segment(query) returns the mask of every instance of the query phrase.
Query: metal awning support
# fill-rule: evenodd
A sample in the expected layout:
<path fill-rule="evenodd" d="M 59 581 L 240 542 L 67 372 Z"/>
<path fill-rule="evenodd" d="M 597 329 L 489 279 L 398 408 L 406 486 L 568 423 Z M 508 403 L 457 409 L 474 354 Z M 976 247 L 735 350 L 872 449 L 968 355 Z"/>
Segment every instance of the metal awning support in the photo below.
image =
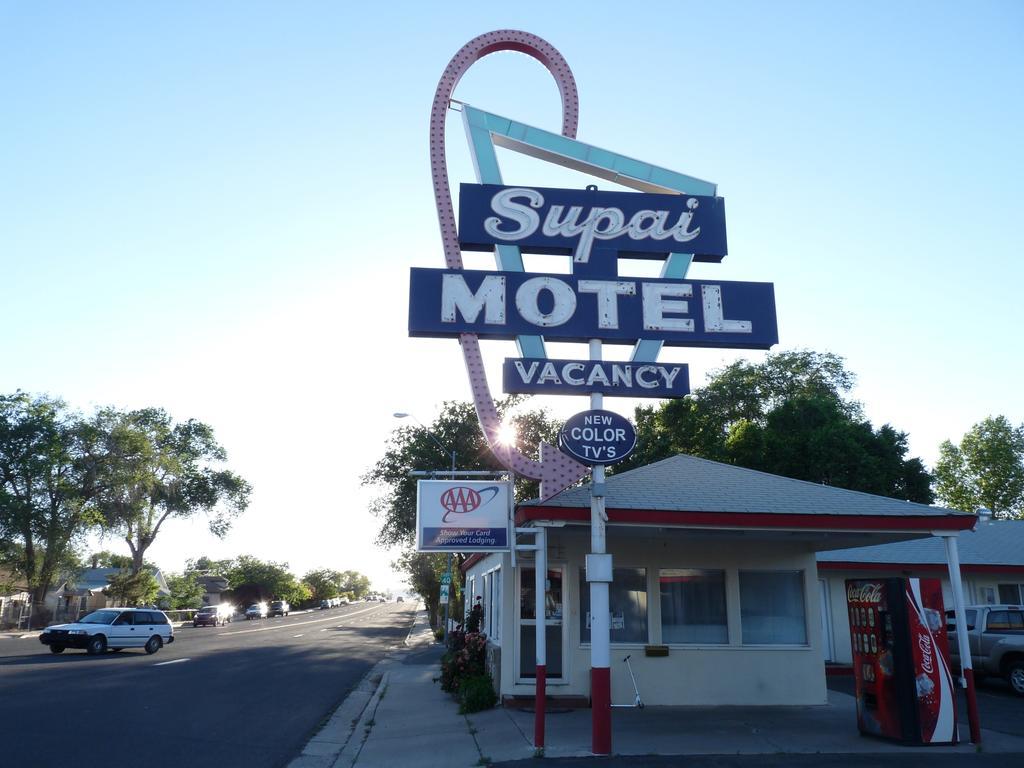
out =
<path fill-rule="evenodd" d="M 972 661 L 968 638 L 963 588 L 958 550 L 957 532 L 937 531 L 935 535 L 944 538 L 948 569 L 953 597 L 957 640 L 961 671 L 960 683 L 966 692 L 971 743 L 981 745 L 981 736 Z"/>

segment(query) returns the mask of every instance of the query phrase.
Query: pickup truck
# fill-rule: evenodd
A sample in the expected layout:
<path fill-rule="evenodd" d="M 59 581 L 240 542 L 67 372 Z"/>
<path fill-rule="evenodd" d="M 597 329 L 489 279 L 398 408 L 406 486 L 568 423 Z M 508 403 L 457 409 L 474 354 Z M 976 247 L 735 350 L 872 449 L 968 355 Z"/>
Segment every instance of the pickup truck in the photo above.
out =
<path fill-rule="evenodd" d="M 1005 678 L 1017 695 L 1024 696 L 1024 607 L 1017 605 L 974 605 L 965 608 L 967 636 L 975 677 L 997 676 Z M 959 668 L 959 653 L 956 622 L 953 611 L 947 611 L 946 616 L 952 664 Z"/>

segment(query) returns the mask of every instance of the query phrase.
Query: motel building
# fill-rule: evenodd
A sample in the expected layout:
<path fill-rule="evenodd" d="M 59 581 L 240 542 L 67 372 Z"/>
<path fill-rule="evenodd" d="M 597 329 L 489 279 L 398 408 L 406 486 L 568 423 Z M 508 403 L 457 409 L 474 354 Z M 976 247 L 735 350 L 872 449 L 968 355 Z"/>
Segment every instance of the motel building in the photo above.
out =
<path fill-rule="evenodd" d="M 838 550 L 932 539 L 936 553 L 947 551 L 942 540 L 972 530 L 977 518 L 970 514 L 791 479 L 683 455 L 679 455 L 606 479 L 607 545 L 615 566 L 609 587 L 611 622 L 611 703 L 631 704 L 635 694 L 624 658 L 628 655 L 641 697 L 646 705 L 820 705 L 826 703 L 825 660 L 850 657 L 844 609 L 837 603 L 842 577 L 867 575 L 859 568 L 819 571 L 819 556 Z M 505 700 L 534 696 L 536 621 L 545 621 L 547 693 L 552 700 L 585 705 L 590 696 L 589 592 L 584 559 L 590 548 L 591 487 L 583 486 L 563 492 L 547 502 L 528 501 L 515 508 L 516 528 L 544 528 L 544 535 L 518 534 L 519 543 L 543 540 L 547 563 L 545 616 L 536 616 L 534 552 L 476 553 L 464 563 L 467 605 L 482 602 L 490 668 L 500 694 Z M 947 561 L 944 556 L 928 563 L 941 570 Z M 836 563 L 850 562 L 838 553 Z"/>

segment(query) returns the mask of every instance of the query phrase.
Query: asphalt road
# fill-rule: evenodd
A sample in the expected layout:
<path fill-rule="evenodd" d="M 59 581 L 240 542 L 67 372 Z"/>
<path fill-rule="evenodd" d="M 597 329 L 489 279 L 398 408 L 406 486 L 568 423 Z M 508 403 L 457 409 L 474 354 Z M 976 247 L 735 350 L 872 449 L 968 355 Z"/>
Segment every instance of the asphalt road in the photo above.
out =
<path fill-rule="evenodd" d="M 390 649 L 402 644 L 414 619 L 414 607 L 410 603 L 359 604 L 259 621 L 238 621 L 221 628 L 180 628 L 175 631 L 176 641 L 150 656 L 135 648 L 94 658 L 73 649 L 55 656 L 35 638 L 0 640 L 0 765 L 75 768 L 138 766 L 146 768 L 224 766 L 270 767 L 286 765 L 362 677 Z"/>

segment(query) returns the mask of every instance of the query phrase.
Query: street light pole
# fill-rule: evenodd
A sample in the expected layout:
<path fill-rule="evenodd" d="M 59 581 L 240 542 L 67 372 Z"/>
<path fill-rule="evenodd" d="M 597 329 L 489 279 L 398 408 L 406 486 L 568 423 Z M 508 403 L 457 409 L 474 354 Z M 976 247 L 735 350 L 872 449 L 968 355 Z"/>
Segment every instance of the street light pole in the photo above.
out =
<path fill-rule="evenodd" d="M 413 415 L 405 412 L 396 412 L 392 415 L 397 419 L 412 418 L 446 455 L 449 451 L 434 434 Z M 449 600 L 445 602 L 444 611 L 443 642 L 447 648 L 448 642 L 449 612 L 450 600 L 449 594 Z M 452 555 L 450 550 L 447 554 L 446 576 L 449 592 L 451 589 L 452 565 Z M 451 460 L 451 479 L 455 480 L 456 468 L 456 451 L 454 447 L 450 452 Z"/>

